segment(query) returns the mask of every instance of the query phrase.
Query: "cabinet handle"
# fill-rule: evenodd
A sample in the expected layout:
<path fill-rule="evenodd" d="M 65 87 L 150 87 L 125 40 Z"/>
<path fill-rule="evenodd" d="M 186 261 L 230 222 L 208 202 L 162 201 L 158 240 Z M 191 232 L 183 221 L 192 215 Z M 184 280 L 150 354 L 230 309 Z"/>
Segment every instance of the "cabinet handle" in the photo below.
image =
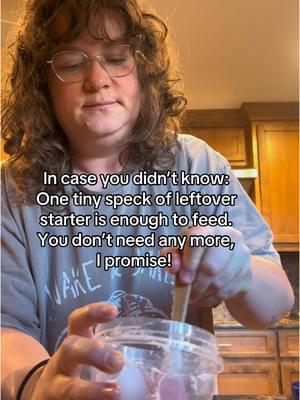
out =
<path fill-rule="evenodd" d="M 231 347 L 232 345 L 233 344 L 229 344 L 223 343 L 225 344 L 218 344 L 219 347 Z"/>

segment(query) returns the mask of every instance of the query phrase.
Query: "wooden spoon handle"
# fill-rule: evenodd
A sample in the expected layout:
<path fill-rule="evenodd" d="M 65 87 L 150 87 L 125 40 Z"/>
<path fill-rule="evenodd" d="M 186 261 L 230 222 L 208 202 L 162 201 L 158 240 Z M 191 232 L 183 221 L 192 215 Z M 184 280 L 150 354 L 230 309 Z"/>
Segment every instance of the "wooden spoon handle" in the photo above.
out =
<path fill-rule="evenodd" d="M 191 290 L 191 284 L 184 284 L 180 282 L 178 276 L 176 276 L 175 286 L 173 298 L 173 303 L 171 317 L 172 320 L 176 320 L 178 321 L 185 322 Z"/>

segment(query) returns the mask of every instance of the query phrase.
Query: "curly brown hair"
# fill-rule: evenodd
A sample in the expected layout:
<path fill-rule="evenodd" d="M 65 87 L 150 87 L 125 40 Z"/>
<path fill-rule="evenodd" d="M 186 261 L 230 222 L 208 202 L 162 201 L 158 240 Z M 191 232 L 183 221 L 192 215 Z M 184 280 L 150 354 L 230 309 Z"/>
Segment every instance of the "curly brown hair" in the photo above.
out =
<path fill-rule="evenodd" d="M 70 146 L 67 138 L 58 123 L 52 108 L 47 82 L 47 68 L 46 61 L 60 42 L 73 40 L 89 23 L 91 16 L 99 16 L 100 29 L 105 30 L 105 24 L 101 23 L 105 17 L 105 11 L 110 10 L 121 15 L 126 25 L 128 38 L 137 40 L 141 56 L 137 63 L 138 77 L 143 87 L 143 94 L 140 114 L 124 149 L 132 161 L 142 165 L 146 169 L 152 169 L 156 165 L 165 169 L 174 164 L 174 156 L 171 148 L 176 142 L 180 127 L 180 121 L 187 101 L 182 93 L 175 88 L 177 81 L 174 75 L 174 61 L 166 39 L 168 30 L 162 20 L 152 13 L 142 9 L 137 0 L 27 0 L 26 11 L 11 51 L 12 57 L 12 67 L 9 74 L 2 103 L 2 134 L 5 152 L 10 156 L 9 161 L 16 189 L 22 202 L 33 202 L 37 191 L 46 190 L 41 179 L 43 171 L 59 176 L 71 170 Z M 64 33 L 57 33 L 52 27 L 56 17 L 62 14 L 66 17 L 68 28 Z M 51 191 L 59 191 L 60 187 L 52 187 Z M 109 39 L 107 31 L 102 34 Z"/>

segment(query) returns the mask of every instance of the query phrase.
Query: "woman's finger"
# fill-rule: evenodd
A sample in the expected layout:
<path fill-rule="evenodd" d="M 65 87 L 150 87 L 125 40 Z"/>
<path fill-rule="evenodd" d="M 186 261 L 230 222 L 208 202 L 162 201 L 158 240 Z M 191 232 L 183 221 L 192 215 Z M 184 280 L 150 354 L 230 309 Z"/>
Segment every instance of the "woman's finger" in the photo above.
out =
<path fill-rule="evenodd" d="M 119 385 L 113 382 L 104 382 L 102 383 L 85 381 L 77 377 L 71 377 L 62 375 L 58 375 L 55 379 L 53 385 L 47 389 L 47 391 L 52 399 L 62 400 L 60 399 L 69 400 L 120 400 L 120 389 Z"/>
<path fill-rule="evenodd" d="M 69 335 L 62 343 L 60 347 L 52 358 L 51 363 L 54 375 L 58 373 L 71 376 L 74 376 L 78 374 L 78 366 L 83 365 L 89 365 L 99 369 L 104 372 L 113 373 L 120 371 L 124 364 L 124 358 L 122 354 L 112 349 L 112 347 L 97 339 L 90 339 L 74 335 Z"/>
<path fill-rule="evenodd" d="M 182 256 L 182 260 L 183 266 L 179 273 L 179 277 L 182 282 L 187 284 L 192 283 L 195 278 L 203 256 L 205 251 L 205 247 L 191 247 L 189 237 L 192 236 L 204 235 L 213 234 L 213 228 L 208 227 L 201 227 L 198 226 L 190 228 L 186 231 L 187 240 L 183 250 Z"/>
<path fill-rule="evenodd" d="M 118 313 L 118 308 L 110 304 L 98 303 L 93 303 L 77 309 L 73 311 L 70 315 L 68 319 L 68 335 L 76 335 L 83 336 L 89 338 L 93 338 L 93 326 L 98 323 L 102 323 L 109 322 L 116 318 Z"/>

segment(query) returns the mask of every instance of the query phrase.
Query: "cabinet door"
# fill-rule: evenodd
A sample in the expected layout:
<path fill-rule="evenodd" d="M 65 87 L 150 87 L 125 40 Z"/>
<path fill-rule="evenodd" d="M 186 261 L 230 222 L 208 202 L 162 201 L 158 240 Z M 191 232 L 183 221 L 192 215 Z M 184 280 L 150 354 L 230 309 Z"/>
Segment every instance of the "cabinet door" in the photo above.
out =
<path fill-rule="evenodd" d="M 299 337 L 298 330 L 294 329 L 296 330 L 287 330 L 279 331 L 278 335 L 279 339 L 279 347 L 280 357 L 298 357 L 299 353 Z"/>
<path fill-rule="evenodd" d="M 282 389 L 284 394 L 289 395 L 291 394 L 291 384 L 294 382 L 299 381 L 299 362 L 296 360 L 292 361 L 283 361 L 282 360 L 281 365 Z"/>
<path fill-rule="evenodd" d="M 280 361 L 281 368 L 282 388 L 283 393 L 289 395 L 291 394 L 291 384 L 299 380 L 299 337 L 298 330 L 283 330 L 278 332 Z"/>
<path fill-rule="evenodd" d="M 262 214 L 271 227 L 274 235 L 274 240 L 279 250 L 297 250 L 299 241 L 298 224 L 299 214 L 298 207 L 299 195 L 298 197 L 299 184 L 298 161 L 299 142 L 298 135 L 298 126 L 296 122 L 289 122 L 277 123 L 274 122 L 270 123 L 262 123 L 257 125 L 258 152 L 259 166 L 261 209 Z"/>
<path fill-rule="evenodd" d="M 246 149 L 245 142 L 245 131 L 241 128 L 231 127 L 233 128 L 224 128 L 194 129 L 191 131 L 189 133 L 204 140 L 207 144 L 220 153 L 229 161 L 232 166 L 241 167 L 247 165 Z"/>
<path fill-rule="evenodd" d="M 232 362 L 225 362 L 224 370 L 218 377 L 218 390 L 220 395 L 260 395 L 279 394 L 279 375 L 278 366 L 275 361 L 273 362 L 254 362 L 250 360 L 247 362 L 240 362 L 236 360 Z"/>

